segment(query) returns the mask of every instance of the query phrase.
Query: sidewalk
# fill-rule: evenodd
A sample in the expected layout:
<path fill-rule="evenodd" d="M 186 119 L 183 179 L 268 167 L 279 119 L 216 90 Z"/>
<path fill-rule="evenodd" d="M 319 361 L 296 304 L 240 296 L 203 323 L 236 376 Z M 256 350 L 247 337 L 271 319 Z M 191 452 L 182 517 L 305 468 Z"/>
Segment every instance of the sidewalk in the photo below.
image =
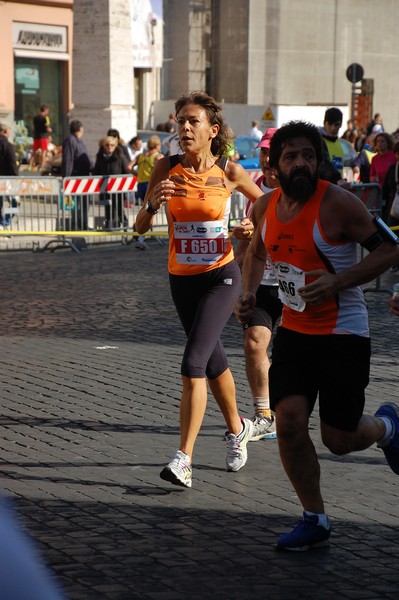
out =
<path fill-rule="evenodd" d="M 260 598 L 270 600 L 368 600 L 397 599 L 399 594 L 399 480 L 387 466 L 382 451 L 375 448 L 345 457 L 334 457 L 320 443 L 317 414 L 311 418 L 311 431 L 322 467 L 322 487 L 333 529 L 331 548 L 297 554 L 275 552 L 275 537 L 292 526 L 301 514 L 300 505 L 280 465 L 276 439 L 250 444 L 248 465 L 238 473 L 228 473 L 225 468 L 224 422 L 212 397 L 196 447 L 192 490 L 176 488 L 159 479 L 159 473 L 178 445 L 179 376 L 184 337 L 168 292 L 167 249 L 150 240 L 148 251 L 138 251 L 133 245 L 95 248 L 78 254 L 66 249 L 51 253 L 1 253 L 1 305 L 2 405 L 0 428 L 2 488 L 13 501 L 26 530 L 34 537 L 44 558 L 70 600 L 242 600 Z M 386 306 L 387 293 L 367 293 L 374 350 L 367 404 L 370 413 L 383 401 L 397 401 L 399 388 L 398 349 L 399 319 L 390 315 Z M 236 383 L 241 414 L 252 417 L 252 405 L 245 376 L 241 329 L 232 317 L 223 335 Z M 382 277 L 383 288 L 399 280 L 399 272 Z"/>

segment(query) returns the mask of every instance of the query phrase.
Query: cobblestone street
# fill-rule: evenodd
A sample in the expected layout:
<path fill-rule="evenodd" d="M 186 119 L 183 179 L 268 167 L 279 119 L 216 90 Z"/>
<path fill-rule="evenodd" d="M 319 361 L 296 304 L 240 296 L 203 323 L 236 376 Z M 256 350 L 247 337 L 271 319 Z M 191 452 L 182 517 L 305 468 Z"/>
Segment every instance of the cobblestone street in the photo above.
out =
<path fill-rule="evenodd" d="M 217 599 L 320 600 L 396 600 L 399 596 L 399 480 L 388 467 L 382 451 L 375 447 L 344 457 L 333 456 L 321 445 L 316 411 L 311 421 L 311 434 L 319 455 L 326 508 L 333 524 L 331 548 L 303 553 L 281 553 L 274 550 L 275 537 L 292 526 L 301 515 L 300 505 L 281 467 L 276 439 L 250 444 L 248 464 L 236 474 L 225 471 L 224 422 L 212 397 L 196 447 L 192 490 L 174 487 L 160 479 L 159 473 L 179 444 L 180 362 L 185 338 L 170 297 L 167 270 L 167 249 L 150 240 L 148 252 L 138 251 L 133 245 L 91 248 L 78 254 L 64 249 L 53 253 L 1 252 L 2 315 L 0 328 L 2 405 L 0 427 L 2 487 L 69 600 L 186 600 Z M 399 381 L 398 354 L 399 320 L 388 313 L 386 292 L 366 294 L 369 305 L 373 355 L 366 410 L 373 413 L 382 401 L 398 401 Z M 245 375 L 241 329 L 232 316 L 223 335 L 236 384 L 241 414 L 252 417 L 252 404 Z M 381 286 L 392 287 L 399 274 L 385 273 Z"/>

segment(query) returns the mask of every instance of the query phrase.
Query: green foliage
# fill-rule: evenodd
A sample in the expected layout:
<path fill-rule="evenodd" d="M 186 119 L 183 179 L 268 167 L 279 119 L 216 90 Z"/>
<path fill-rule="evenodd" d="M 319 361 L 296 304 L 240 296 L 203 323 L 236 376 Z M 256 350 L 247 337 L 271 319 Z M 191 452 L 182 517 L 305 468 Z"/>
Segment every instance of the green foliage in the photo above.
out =
<path fill-rule="evenodd" d="M 20 120 L 21 121 L 15 121 L 12 128 L 14 137 L 13 142 L 15 149 L 17 160 L 19 164 L 25 163 L 29 161 L 29 151 L 31 147 L 33 140 L 29 133 L 24 121 Z"/>

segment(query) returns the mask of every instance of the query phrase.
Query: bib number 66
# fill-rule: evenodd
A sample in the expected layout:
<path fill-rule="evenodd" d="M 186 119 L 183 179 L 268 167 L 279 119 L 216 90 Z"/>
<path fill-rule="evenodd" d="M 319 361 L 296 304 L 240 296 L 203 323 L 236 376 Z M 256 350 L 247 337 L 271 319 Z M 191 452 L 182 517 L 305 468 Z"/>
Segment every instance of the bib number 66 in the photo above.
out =
<path fill-rule="evenodd" d="M 279 280 L 279 286 L 282 292 L 287 295 L 295 296 L 295 285 L 292 281 L 288 282 L 284 280 Z"/>

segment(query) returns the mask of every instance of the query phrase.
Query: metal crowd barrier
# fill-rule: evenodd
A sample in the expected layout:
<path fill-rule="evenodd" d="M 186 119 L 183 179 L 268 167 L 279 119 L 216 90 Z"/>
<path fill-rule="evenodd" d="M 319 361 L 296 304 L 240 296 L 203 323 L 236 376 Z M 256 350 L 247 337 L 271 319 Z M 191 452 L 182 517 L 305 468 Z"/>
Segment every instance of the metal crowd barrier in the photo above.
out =
<path fill-rule="evenodd" d="M 61 179 L 53 177 L 42 177 L 18 176 L 16 177 L 0 177 L 0 221 L 3 228 L 11 233 L 11 230 L 17 234 L 51 231 L 56 228 L 60 214 L 58 202 L 61 188 Z"/>
<path fill-rule="evenodd" d="M 96 176 L 60 178 L 26 173 L 16 177 L 0 177 L 0 250 L 26 249 L 30 248 L 35 251 L 54 250 L 58 248 L 68 247 L 77 252 L 87 247 L 87 242 L 102 243 L 112 241 L 128 243 L 134 238 L 133 225 L 141 205 L 135 195 L 137 179 L 134 175 Z M 231 222 L 232 227 L 244 217 L 247 199 L 238 192 L 233 192 L 231 203 Z M 160 211 L 155 217 L 152 229 L 145 237 L 154 236 L 159 239 L 168 235 L 165 211 Z M 247 171 L 254 180 L 260 175 L 262 171 Z"/>
<path fill-rule="evenodd" d="M 248 204 L 248 199 L 241 193 L 234 189 L 231 196 L 231 208 L 229 222 L 229 229 L 232 230 L 235 226 L 239 224 L 243 217 L 245 217 L 247 202 Z M 248 170 L 248 174 L 255 182 L 262 174 L 262 170 Z"/>
<path fill-rule="evenodd" d="M 62 226 L 63 230 L 84 232 L 85 236 L 90 239 L 101 237 L 108 240 L 114 236 L 119 236 L 123 243 L 129 243 L 129 231 L 131 239 L 133 235 L 133 226 L 137 213 L 141 206 L 135 194 L 137 179 L 134 175 L 72 177 L 63 179 L 62 196 L 61 200 L 63 220 Z M 165 232 L 158 232 L 158 236 L 166 234 L 167 226 L 165 215 L 161 212 L 155 217 L 154 228 L 164 227 Z M 152 231 L 147 235 L 153 235 Z"/>
<path fill-rule="evenodd" d="M 137 180 L 134 175 L 72 177 L 64 179 L 50 176 L 38 176 L 28 173 L 15 177 L 0 177 L 0 250 L 30 248 L 36 250 L 54 249 L 67 246 L 77 251 L 88 246 L 86 242 L 99 243 L 120 241 L 127 244 L 134 238 L 133 225 L 140 206 L 135 194 Z M 353 183 L 352 190 L 365 204 L 372 214 L 381 215 L 383 206 L 379 184 L 359 184 Z M 233 191 L 231 201 L 230 228 L 232 229 L 245 215 L 247 200 L 241 193 Z M 145 236 L 168 237 L 165 211 L 160 211 L 155 217 L 152 231 Z M 376 278 L 376 287 L 363 290 L 391 292 L 391 290 L 380 288 L 380 278 Z M 255 181 L 261 174 L 260 170 L 248 171 L 249 176 Z M 20 242 L 21 238 L 26 239 L 24 248 Z"/>
<path fill-rule="evenodd" d="M 356 183 L 352 183 L 351 190 L 365 205 L 373 215 L 381 217 L 383 208 L 383 200 L 380 186 L 376 183 L 364 184 Z M 381 288 L 381 276 L 378 276 L 375 280 L 375 286 L 363 288 L 363 292 L 382 292 L 392 294 L 392 289 L 388 288 Z M 360 249 L 361 258 L 363 258 L 364 252 L 363 248 Z"/>
<path fill-rule="evenodd" d="M 363 202 L 368 209 L 373 215 L 381 217 L 382 213 L 383 205 L 382 195 L 380 186 L 376 183 L 368 183 L 370 184 L 362 183 L 352 183 L 351 187 L 351 191 Z"/>
<path fill-rule="evenodd" d="M 15 177 L 0 177 L 0 229 L 0 249 L 21 249 L 20 238 L 25 237 L 25 248 L 31 246 L 33 250 L 54 249 L 67 246 L 76 251 L 87 247 L 87 241 L 94 243 L 102 243 L 110 241 L 121 241 L 128 244 L 128 239 L 134 235 L 133 224 L 140 206 L 135 194 L 137 179 L 134 175 L 73 177 L 63 179 L 50 176 L 32 176 L 28 174 Z M 167 235 L 167 223 L 164 211 L 160 211 L 155 218 L 152 231 L 145 236 L 155 235 L 159 237 Z M 53 238 L 47 242 L 44 238 Z"/>
<path fill-rule="evenodd" d="M 60 210 L 59 201 L 61 190 L 62 178 L 50 177 L 39 177 L 29 174 L 21 176 L 11 177 L 0 177 L 0 249 L 19 249 L 31 246 L 33 250 L 38 239 L 45 235 L 49 235 L 58 228 L 60 221 Z M 21 237 L 25 237 L 23 245 L 21 242 Z"/>

